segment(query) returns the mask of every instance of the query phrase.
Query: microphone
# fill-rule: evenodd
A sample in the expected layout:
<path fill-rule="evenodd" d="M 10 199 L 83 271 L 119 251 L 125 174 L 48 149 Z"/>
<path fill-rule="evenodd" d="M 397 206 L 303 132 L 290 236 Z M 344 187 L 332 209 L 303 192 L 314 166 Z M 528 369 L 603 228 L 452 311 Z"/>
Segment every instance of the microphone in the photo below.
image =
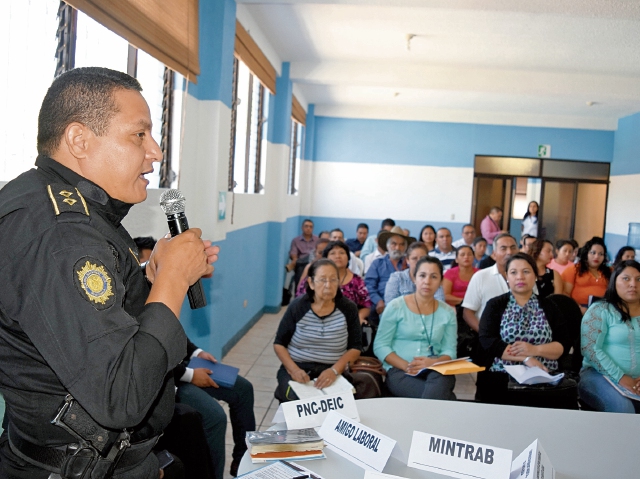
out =
<path fill-rule="evenodd" d="M 166 215 L 171 236 L 173 237 L 189 229 L 187 219 L 184 213 L 186 200 L 182 193 L 176 189 L 169 189 L 161 194 L 160 201 L 160 205 L 163 211 Z M 198 309 L 207 305 L 205 294 L 200 279 L 195 283 L 189 287 L 187 295 L 191 309 Z"/>

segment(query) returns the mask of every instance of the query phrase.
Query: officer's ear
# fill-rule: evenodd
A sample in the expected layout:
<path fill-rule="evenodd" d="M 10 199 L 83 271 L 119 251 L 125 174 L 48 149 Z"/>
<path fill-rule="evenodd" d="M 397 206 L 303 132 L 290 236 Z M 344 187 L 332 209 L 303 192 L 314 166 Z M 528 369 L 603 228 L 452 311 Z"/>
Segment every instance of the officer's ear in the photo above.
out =
<path fill-rule="evenodd" d="M 84 159 L 87 155 L 91 138 L 95 136 L 91 129 L 79 122 L 71 122 L 65 129 L 63 137 L 63 144 L 72 156 L 78 159 Z"/>

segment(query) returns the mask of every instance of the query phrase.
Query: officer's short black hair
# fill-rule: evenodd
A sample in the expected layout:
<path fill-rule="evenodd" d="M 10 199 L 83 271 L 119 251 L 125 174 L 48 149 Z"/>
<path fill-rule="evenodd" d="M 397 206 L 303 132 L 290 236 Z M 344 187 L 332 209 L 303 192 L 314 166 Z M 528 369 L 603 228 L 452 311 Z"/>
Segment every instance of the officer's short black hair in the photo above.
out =
<path fill-rule="evenodd" d="M 103 136 L 107 131 L 111 119 L 118 110 L 114 95 L 115 89 L 124 89 L 142 91 L 140 84 L 136 79 L 122 72 L 99 67 L 89 67 L 70 70 L 56 78 L 48 90 L 40 109 L 38 120 L 37 150 L 39 154 L 51 156 L 59 146 L 66 128 L 70 123 L 77 122 L 86 126 L 98 136 Z"/>
<path fill-rule="evenodd" d="M 135 237 L 134 241 L 138 249 L 139 250 L 146 249 L 153 250 L 156 244 L 156 240 L 152 237 Z"/>

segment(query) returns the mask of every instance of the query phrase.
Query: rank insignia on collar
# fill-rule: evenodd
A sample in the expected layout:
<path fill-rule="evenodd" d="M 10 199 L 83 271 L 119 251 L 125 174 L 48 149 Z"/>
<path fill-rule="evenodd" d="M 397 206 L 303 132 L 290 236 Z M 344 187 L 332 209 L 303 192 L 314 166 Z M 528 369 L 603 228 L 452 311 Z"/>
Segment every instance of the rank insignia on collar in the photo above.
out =
<path fill-rule="evenodd" d="M 77 286 L 83 297 L 92 304 L 95 308 L 100 310 L 109 308 L 115 301 L 115 296 L 112 287 L 112 279 L 110 274 L 104 264 L 97 259 L 84 257 L 77 261 L 74 267 L 78 282 Z"/>

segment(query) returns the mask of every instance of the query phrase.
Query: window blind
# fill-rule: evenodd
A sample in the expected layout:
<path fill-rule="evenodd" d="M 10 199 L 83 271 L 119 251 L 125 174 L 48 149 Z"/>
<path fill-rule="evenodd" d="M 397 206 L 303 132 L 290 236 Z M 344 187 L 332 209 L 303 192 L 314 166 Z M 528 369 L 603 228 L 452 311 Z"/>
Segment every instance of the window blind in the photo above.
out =
<path fill-rule="evenodd" d="M 245 64 L 249 69 L 272 94 L 276 95 L 276 71 L 259 47 L 240 23 L 236 20 L 235 51 L 235 56 Z"/>

